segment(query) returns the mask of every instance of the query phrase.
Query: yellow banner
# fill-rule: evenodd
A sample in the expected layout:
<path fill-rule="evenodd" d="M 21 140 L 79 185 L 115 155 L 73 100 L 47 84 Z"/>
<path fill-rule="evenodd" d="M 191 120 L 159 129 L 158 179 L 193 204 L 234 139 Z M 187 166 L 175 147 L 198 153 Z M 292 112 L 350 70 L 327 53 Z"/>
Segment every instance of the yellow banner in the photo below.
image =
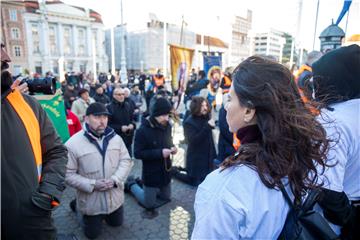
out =
<path fill-rule="evenodd" d="M 190 49 L 181 47 L 180 46 L 170 45 L 170 51 L 171 71 L 172 81 L 171 83 L 173 91 L 179 90 L 179 94 L 183 93 L 186 87 L 186 84 L 188 79 L 192 64 L 192 61 L 194 53 L 194 49 Z"/>

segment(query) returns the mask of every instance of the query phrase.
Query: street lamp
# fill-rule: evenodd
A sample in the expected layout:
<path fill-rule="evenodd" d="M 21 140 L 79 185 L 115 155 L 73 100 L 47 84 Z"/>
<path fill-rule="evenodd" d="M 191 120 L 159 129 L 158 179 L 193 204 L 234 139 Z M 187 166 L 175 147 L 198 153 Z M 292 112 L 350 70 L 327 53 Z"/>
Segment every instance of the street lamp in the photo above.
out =
<path fill-rule="evenodd" d="M 123 84 L 127 84 L 128 83 L 127 74 L 126 64 L 125 51 L 125 34 L 123 20 L 123 6 L 122 2 L 124 2 L 121 0 L 121 81 Z"/>

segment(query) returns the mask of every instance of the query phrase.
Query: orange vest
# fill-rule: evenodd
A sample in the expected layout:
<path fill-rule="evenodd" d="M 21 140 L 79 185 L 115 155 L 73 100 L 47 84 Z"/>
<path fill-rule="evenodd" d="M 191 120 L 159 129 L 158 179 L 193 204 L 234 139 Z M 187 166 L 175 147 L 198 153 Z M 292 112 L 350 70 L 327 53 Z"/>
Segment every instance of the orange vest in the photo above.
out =
<path fill-rule="evenodd" d="M 228 93 L 231 86 L 232 81 L 228 76 L 224 75 L 223 79 L 223 83 L 222 85 L 223 89 L 223 93 Z"/>
<path fill-rule="evenodd" d="M 25 128 L 29 138 L 32 148 L 36 164 L 38 176 L 39 183 L 41 179 L 42 165 L 42 155 L 40 133 L 40 128 L 39 123 L 32 109 L 24 99 L 22 95 L 18 90 L 15 90 L 7 96 L 7 99 L 21 120 Z"/>
<path fill-rule="evenodd" d="M 312 72 L 312 68 L 310 66 L 306 65 L 302 65 L 296 74 L 294 79 L 301 97 L 301 98 L 305 105 L 309 108 L 310 112 L 314 114 L 314 115 L 318 115 L 319 113 L 319 111 L 310 105 L 309 106 L 310 101 L 305 95 L 303 91 L 298 85 L 298 81 L 300 76 L 304 71 L 308 71 Z"/>
<path fill-rule="evenodd" d="M 154 82 L 156 87 L 158 87 L 164 85 L 164 79 L 165 81 L 164 76 L 157 77 L 159 76 L 155 75 L 154 76 Z"/>
<path fill-rule="evenodd" d="M 238 139 L 236 133 L 233 133 L 233 146 L 236 151 L 238 150 L 241 144 L 240 139 Z"/>

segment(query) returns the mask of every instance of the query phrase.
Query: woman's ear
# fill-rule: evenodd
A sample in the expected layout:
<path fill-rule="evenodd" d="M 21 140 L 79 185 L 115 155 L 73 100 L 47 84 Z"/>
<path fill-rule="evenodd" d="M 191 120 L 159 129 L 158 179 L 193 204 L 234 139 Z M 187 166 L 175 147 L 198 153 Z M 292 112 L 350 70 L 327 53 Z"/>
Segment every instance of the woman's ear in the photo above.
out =
<path fill-rule="evenodd" d="M 245 123 L 249 123 L 253 121 L 254 119 L 255 121 L 255 117 L 256 109 L 254 108 L 246 108 L 244 117 L 244 121 Z"/>

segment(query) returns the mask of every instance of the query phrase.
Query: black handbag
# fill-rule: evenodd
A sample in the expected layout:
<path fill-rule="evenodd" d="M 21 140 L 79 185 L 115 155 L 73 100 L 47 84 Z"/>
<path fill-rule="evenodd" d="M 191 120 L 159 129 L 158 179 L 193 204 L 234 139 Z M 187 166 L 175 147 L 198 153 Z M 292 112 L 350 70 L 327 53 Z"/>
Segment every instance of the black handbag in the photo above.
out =
<path fill-rule="evenodd" d="M 293 203 L 288 194 L 283 186 L 281 186 L 280 189 L 284 197 L 290 208 L 289 212 L 286 219 L 285 224 L 278 238 L 282 240 L 327 240 L 340 239 L 331 228 L 328 223 L 321 214 L 313 210 L 313 208 L 317 201 L 320 191 L 315 189 L 310 191 L 306 199 L 302 204 L 296 205 Z"/>

